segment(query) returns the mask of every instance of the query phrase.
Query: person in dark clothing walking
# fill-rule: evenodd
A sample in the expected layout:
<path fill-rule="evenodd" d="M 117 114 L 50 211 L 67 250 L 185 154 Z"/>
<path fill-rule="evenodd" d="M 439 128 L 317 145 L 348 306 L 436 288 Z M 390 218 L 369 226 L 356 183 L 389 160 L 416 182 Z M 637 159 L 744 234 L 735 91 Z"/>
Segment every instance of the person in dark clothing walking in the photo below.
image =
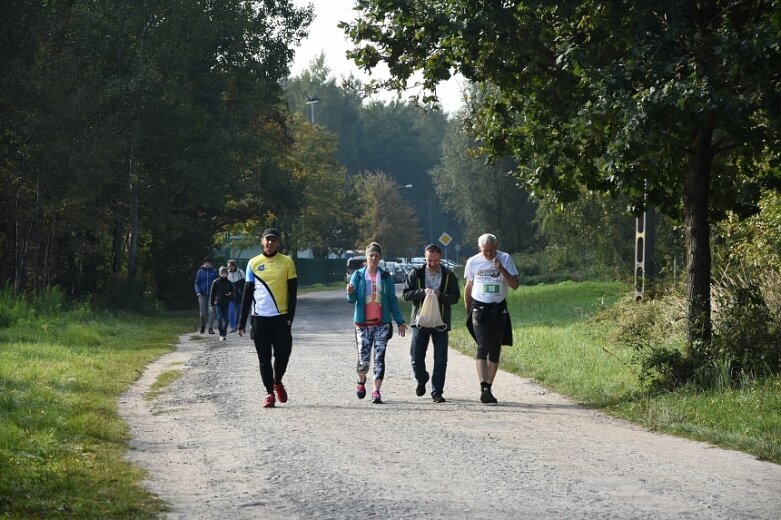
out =
<path fill-rule="evenodd" d="M 215 311 L 218 327 L 220 337 L 220 341 L 226 341 L 229 309 L 229 304 L 232 300 L 235 289 L 233 282 L 228 280 L 228 271 L 226 267 L 222 266 L 219 270 L 219 276 L 212 284 L 210 294 L 210 305 Z"/>
<path fill-rule="evenodd" d="M 197 271 L 194 283 L 194 288 L 199 301 L 200 332 L 202 335 L 205 331 L 208 319 L 209 334 L 214 334 L 213 326 L 214 322 L 214 315 L 209 304 L 209 293 L 212 283 L 218 276 L 217 271 L 212 267 L 211 258 L 204 258 L 202 266 Z"/>
<path fill-rule="evenodd" d="M 441 248 L 434 243 L 425 248 L 426 264 L 409 272 L 403 292 L 403 299 L 413 303 L 411 322 L 412 336 L 410 351 L 412 369 L 417 382 L 416 395 L 423 396 L 426 392 L 426 384 L 429 380 L 429 374 L 426 368 L 426 357 L 429 339 L 433 342 L 434 352 L 433 372 L 431 376 L 432 387 L 431 396 L 434 402 L 440 403 L 446 402 L 443 395 L 447 365 L 448 345 L 448 332 L 451 328 L 451 306 L 459 300 L 460 292 L 457 278 L 453 272 L 441 264 Z M 416 325 L 416 318 L 420 312 L 424 299 L 432 292 L 437 298 L 442 319 L 445 324 L 442 328 L 429 328 Z"/>
<path fill-rule="evenodd" d="M 235 259 L 229 259 L 227 263 L 228 274 L 227 278 L 234 284 L 234 293 L 229 306 L 229 319 L 231 328 L 230 332 L 233 333 L 237 332 L 239 315 L 240 315 L 240 308 L 243 295 L 243 291 L 246 275 L 244 271 L 238 268 L 237 263 Z"/>
<path fill-rule="evenodd" d="M 277 400 L 281 403 L 287 403 L 288 395 L 282 382 L 292 350 L 292 325 L 295 315 L 297 296 L 297 275 L 295 265 L 291 258 L 278 252 L 280 232 L 273 228 L 265 229 L 261 237 L 262 254 L 253 258 L 248 262 L 238 330 L 239 336 L 243 336 L 250 311 L 252 311 L 252 328 L 262 381 L 267 393 L 263 403 L 263 408 L 273 408 Z"/>

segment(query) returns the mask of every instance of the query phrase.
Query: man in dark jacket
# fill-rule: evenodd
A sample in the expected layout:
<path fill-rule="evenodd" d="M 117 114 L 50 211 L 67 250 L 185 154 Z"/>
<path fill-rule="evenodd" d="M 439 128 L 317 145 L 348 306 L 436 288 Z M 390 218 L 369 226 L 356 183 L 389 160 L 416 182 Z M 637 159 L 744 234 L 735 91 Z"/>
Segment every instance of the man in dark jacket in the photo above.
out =
<path fill-rule="evenodd" d="M 234 293 L 234 283 L 228 280 L 228 269 L 222 265 L 219 270 L 219 276 L 212 284 L 210 294 L 210 305 L 214 308 L 218 325 L 218 329 L 221 342 L 226 340 L 229 315 L 229 303 L 232 301 Z"/>
<path fill-rule="evenodd" d="M 441 403 L 445 402 L 443 394 L 447 364 L 448 346 L 448 332 L 451 328 L 451 306 L 459 300 L 460 292 L 457 279 L 453 272 L 441 264 L 441 249 L 434 243 L 425 248 L 426 264 L 411 271 L 407 279 L 403 292 L 403 299 L 413 303 L 411 326 L 413 331 L 410 351 L 412 368 L 417 382 L 416 395 L 423 396 L 426 392 L 426 384 L 429 380 L 429 374 L 426 369 L 425 361 L 429 339 L 431 339 L 434 349 L 434 364 L 431 378 L 432 386 L 431 396 L 434 402 Z M 445 325 L 440 328 L 421 327 L 415 324 L 423 302 L 427 295 L 432 293 L 436 295 L 442 320 Z"/>
<path fill-rule="evenodd" d="M 203 334 L 205 330 L 208 318 L 209 333 L 214 334 L 213 326 L 214 320 L 214 313 L 210 312 L 209 299 L 209 291 L 214 280 L 218 277 L 217 273 L 213 267 L 210 258 L 204 258 L 202 266 L 198 270 L 195 277 L 194 286 L 195 292 L 199 300 L 200 324 L 200 333 Z"/>

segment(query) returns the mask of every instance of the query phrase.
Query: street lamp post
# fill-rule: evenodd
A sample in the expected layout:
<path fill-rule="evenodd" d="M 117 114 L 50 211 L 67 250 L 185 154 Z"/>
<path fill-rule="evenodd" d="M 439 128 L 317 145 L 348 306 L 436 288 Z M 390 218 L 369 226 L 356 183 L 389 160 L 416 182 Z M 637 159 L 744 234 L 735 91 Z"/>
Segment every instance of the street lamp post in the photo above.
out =
<path fill-rule="evenodd" d="M 432 214 L 432 210 L 434 203 L 434 198 L 433 196 L 427 200 L 426 204 L 428 207 L 429 241 L 429 243 L 433 243 L 433 237 Z"/>
<path fill-rule="evenodd" d="M 314 126 L 315 120 L 315 104 L 319 102 L 319 98 L 315 95 L 306 95 L 306 104 L 310 105 L 311 111 L 311 124 L 313 124 Z"/>

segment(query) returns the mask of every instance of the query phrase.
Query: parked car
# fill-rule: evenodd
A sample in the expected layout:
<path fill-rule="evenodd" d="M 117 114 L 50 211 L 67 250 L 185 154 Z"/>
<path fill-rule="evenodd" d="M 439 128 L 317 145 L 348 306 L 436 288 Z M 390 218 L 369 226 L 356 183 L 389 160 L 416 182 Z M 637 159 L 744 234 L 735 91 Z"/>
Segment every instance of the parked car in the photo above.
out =
<path fill-rule="evenodd" d="M 392 261 L 386 261 L 385 264 L 385 268 L 391 275 L 394 279 L 394 283 L 404 283 L 406 280 L 406 276 L 407 272 L 401 265 L 396 262 Z"/>
<path fill-rule="evenodd" d="M 415 257 L 411 258 L 410 263 L 415 267 L 420 267 L 426 264 L 426 260 L 425 257 Z"/>
<path fill-rule="evenodd" d="M 366 262 L 366 256 L 355 256 L 347 260 L 345 281 L 349 282 L 350 278 L 354 271 L 364 266 Z"/>
<path fill-rule="evenodd" d="M 453 261 L 448 259 L 445 259 L 440 262 L 448 268 L 452 270 L 456 268 L 462 267 L 461 264 L 457 264 L 457 263 Z"/>
<path fill-rule="evenodd" d="M 397 264 L 403 272 L 404 280 L 402 281 L 406 281 L 406 277 L 415 267 L 413 264 L 409 263 L 399 263 Z"/>

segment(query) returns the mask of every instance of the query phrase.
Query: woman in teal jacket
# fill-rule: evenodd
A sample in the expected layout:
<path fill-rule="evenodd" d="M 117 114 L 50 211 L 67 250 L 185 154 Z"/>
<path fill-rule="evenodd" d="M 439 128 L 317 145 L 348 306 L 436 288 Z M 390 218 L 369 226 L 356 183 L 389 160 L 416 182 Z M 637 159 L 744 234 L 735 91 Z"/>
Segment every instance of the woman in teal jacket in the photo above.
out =
<path fill-rule="evenodd" d="M 365 383 L 373 350 L 374 356 L 372 404 L 383 404 L 380 391 L 385 371 L 384 361 L 387 344 L 393 333 L 391 319 L 397 323 L 399 335 L 403 337 L 406 331 L 406 325 L 401 313 L 395 291 L 394 277 L 379 267 L 382 251 L 381 245 L 373 241 L 366 249 L 366 266 L 353 272 L 346 289 L 348 302 L 355 305 L 354 316 L 356 339 L 358 350 L 358 359 L 357 368 L 358 378 L 356 394 L 359 399 L 363 399 L 366 394 Z"/>

